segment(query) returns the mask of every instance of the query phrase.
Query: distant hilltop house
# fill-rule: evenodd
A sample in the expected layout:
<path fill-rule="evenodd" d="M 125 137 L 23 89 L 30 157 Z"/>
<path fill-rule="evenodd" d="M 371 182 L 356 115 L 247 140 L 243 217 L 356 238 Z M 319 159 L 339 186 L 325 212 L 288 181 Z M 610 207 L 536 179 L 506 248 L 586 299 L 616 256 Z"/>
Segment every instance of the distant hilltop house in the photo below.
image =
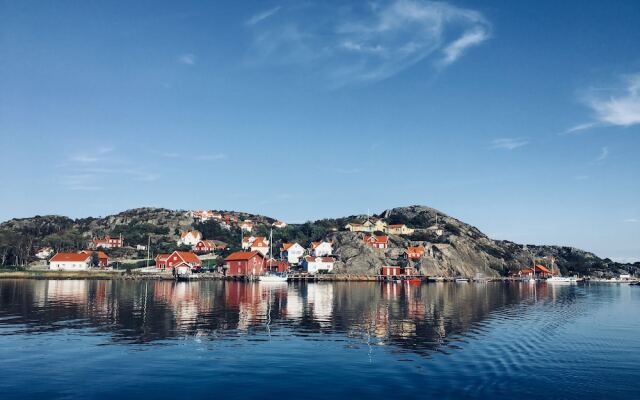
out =
<path fill-rule="evenodd" d="M 193 246 L 197 244 L 202 238 L 202 233 L 197 230 L 190 231 L 184 231 L 180 233 L 180 237 L 177 242 L 177 245 L 184 245 Z"/>
<path fill-rule="evenodd" d="M 388 236 L 387 236 L 366 235 L 364 238 L 364 242 L 370 247 L 377 249 L 387 249 L 388 247 Z"/>
<path fill-rule="evenodd" d="M 145 251 L 147 250 L 147 246 L 146 245 L 142 245 L 138 244 L 137 246 L 136 244 L 136 250 L 141 251 Z"/>
<path fill-rule="evenodd" d="M 225 275 L 235 277 L 262 275 L 264 274 L 265 266 L 264 258 L 261 253 L 255 251 L 245 252 L 234 252 L 225 258 L 225 268 L 224 266 Z"/>
<path fill-rule="evenodd" d="M 311 242 L 311 246 L 310 253 L 313 256 L 319 257 L 330 256 L 333 254 L 333 242 L 329 241 L 320 241 L 316 242 Z"/>
<path fill-rule="evenodd" d="M 93 249 L 104 248 L 102 249 L 117 248 L 123 247 L 123 240 L 121 235 L 117 238 L 113 238 L 108 235 L 101 239 L 97 238 L 93 239 L 89 246 Z"/>
<path fill-rule="evenodd" d="M 200 222 L 205 222 L 212 219 L 221 220 L 222 216 L 218 213 L 214 213 L 213 211 L 205 210 L 197 210 L 195 211 L 191 211 L 191 216 L 196 220 Z"/>
<path fill-rule="evenodd" d="M 202 264 L 201 260 L 199 259 L 197 255 L 191 252 L 179 251 L 175 251 L 170 254 L 158 254 L 155 259 L 157 269 L 173 269 L 186 266 L 193 271 L 201 268 Z"/>
<path fill-rule="evenodd" d="M 53 248 L 49 247 L 43 247 L 38 250 L 35 255 L 38 259 L 43 259 L 41 260 L 48 259 L 54 252 Z"/>
<path fill-rule="evenodd" d="M 302 266 L 305 271 L 309 273 L 328 272 L 332 272 L 336 260 L 332 257 L 326 257 L 312 256 L 308 255 L 303 257 Z"/>
<path fill-rule="evenodd" d="M 280 221 L 279 220 L 272 223 L 272 226 L 276 228 L 283 228 L 287 226 L 286 222 Z"/>
<path fill-rule="evenodd" d="M 438 236 L 442 236 L 444 233 L 444 231 L 440 225 L 436 224 L 433 225 L 427 228 L 427 230 L 432 232 Z"/>
<path fill-rule="evenodd" d="M 300 258 L 304 255 L 305 251 L 304 247 L 296 242 L 292 243 L 283 243 L 280 250 L 280 254 L 281 258 L 286 259 L 290 264 L 294 265 L 298 265 L 300 262 Z"/>
<path fill-rule="evenodd" d="M 239 225 L 240 229 L 245 232 L 252 232 L 254 225 L 252 221 L 248 220 L 243 220 Z"/>
<path fill-rule="evenodd" d="M 251 243 L 250 250 L 252 251 L 256 251 L 262 254 L 262 256 L 266 256 L 266 255 L 269 251 L 269 240 L 264 237 L 256 237 L 254 241 Z"/>
<path fill-rule="evenodd" d="M 345 226 L 346 229 L 353 232 L 361 232 L 372 233 L 377 231 L 384 232 L 386 231 L 387 225 L 383 220 L 379 219 L 368 219 L 362 223 L 350 223 Z"/>
<path fill-rule="evenodd" d="M 391 224 L 386 227 L 386 231 L 385 232 L 389 234 L 400 235 L 408 235 L 413 234 L 415 230 L 406 226 L 405 224 Z"/>
<path fill-rule="evenodd" d="M 425 254 L 425 248 L 422 246 L 418 246 L 416 247 L 407 247 L 405 250 L 404 255 L 406 259 L 415 261 L 416 260 L 420 260 Z"/>

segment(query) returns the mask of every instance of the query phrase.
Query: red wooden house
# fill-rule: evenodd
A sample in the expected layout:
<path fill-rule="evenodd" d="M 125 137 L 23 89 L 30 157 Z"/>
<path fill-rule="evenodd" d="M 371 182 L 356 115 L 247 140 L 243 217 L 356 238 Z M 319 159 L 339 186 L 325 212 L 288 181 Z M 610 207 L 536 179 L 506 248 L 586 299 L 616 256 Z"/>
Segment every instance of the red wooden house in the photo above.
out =
<path fill-rule="evenodd" d="M 383 266 L 381 269 L 381 275 L 386 276 L 400 276 L 401 274 L 401 267 L 399 266 Z"/>
<path fill-rule="evenodd" d="M 265 267 L 266 271 L 275 272 L 285 272 L 289 270 L 289 264 L 287 260 L 286 260 L 281 259 L 279 260 L 272 258 L 268 260 L 265 260 Z"/>
<path fill-rule="evenodd" d="M 175 251 L 170 254 L 160 254 L 155 258 L 156 264 L 156 268 L 161 269 L 172 269 L 182 265 L 187 265 L 193 270 L 197 270 L 201 268 L 202 262 L 195 253 L 189 252 L 179 251 Z"/>
<path fill-rule="evenodd" d="M 402 271 L 405 276 L 412 276 L 415 274 L 415 270 L 414 268 L 410 266 L 407 266 L 403 268 L 403 271 Z"/>
<path fill-rule="evenodd" d="M 197 253 L 210 253 L 217 249 L 217 246 L 215 242 L 211 240 L 201 240 L 192 247 L 193 251 Z"/>
<path fill-rule="evenodd" d="M 253 251 L 249 252 L 234 252 L 225 259 L 225 276 L 235 276 L 262 275 L 264 274 L 265 266 L 264 258 L 258 251 Z"/>
<path fill-rule="evenodd" d="M 364 242 L 369 246 L 378 249 L 384 249 L 388 248 L 388 236 L 387 236 L 366 235 L 364 238 Z"/>

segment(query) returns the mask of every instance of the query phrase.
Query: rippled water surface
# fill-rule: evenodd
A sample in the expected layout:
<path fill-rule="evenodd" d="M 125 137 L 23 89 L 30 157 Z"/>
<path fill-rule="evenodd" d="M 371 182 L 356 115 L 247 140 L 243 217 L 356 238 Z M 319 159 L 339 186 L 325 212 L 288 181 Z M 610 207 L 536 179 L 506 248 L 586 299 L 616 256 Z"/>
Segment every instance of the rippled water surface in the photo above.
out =
<path fill-rule="evenodd" d="M 250 398 L 406 398 L 410 397 L 481 398 L 640 398 L 640 287 L 604 284 L 559 285 L 504 283 L 473 284 L 447 283 L 415 285 L 403 284 L 351 283 L 267 284 L 231 282 L 212 282 L 45 280 L 0 280 L 0 398 Z"/>

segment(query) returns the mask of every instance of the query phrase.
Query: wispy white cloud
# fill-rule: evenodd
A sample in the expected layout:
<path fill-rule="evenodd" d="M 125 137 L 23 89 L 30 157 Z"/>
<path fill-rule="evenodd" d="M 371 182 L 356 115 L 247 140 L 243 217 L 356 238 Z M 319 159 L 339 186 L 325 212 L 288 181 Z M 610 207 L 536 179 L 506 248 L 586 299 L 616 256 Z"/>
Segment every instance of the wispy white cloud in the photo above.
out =
<path fill-rule="evenodd" d="M 599 126 L 616 126 L 625 127 L 640 124 L 640 73 L 625 76 L 622 80 L 623 84 L 617 88 L 609 89 L 590 89 L 583 99 L 583 101 L 592 111 L 592 121 L 577 125 L 567 130 L 566 133 L 575 133 Z"/>
<path fill-rule="evenodd" d="M 70 156 L 69 159 L 70 162 L 79 163 L 95 163 L 103 160 L 106 155 L 114 151 L 114 147 L 106 147 L 98 147 L 90 151 L 86 151 L 75 154 Z"/>
<path fill-rule="evenodd" d="M 183 54 L 179 56 L 178 61 L 179 63 L 191 66 L 195 65 L 197 59 L 195 55 L 191 53 L 186 53 L 188 54 Z"/>
<path fill-rule="evenodd" d="M 624 220 L 625 223 L 636 223 L 640 222 L 640 220 L 636 218 L 629 218 Z"/>
<path fill-rule="evenodd" d="M 277 6 L 272 8 L 256 14 L 250 17 L 245 23 L 245 24 L 249 26 L 257 24 L 262 21 L 276 14 L 281 8 L 280 6 Z"/>
<path fill-rule="evenodd" d="M 268 20 L 259 19 L 262 23 L 248 24 L 253 36 L 253 43 L 248 56 L 251 64 L 294 65 L 305 69 L 311 74 L 327 80 L 334 86 L 356 83 L 374 82 L 388 78 L 424 60 L 428 60 L 433 67 L 442 68 L 454 63 L 466 52 L 489 38 L 491 26 L 481 13 L 441 2 L 432 2 L 417 0 L 385 0 L 378 2 L 339 7 L 330 7 L 320 3 L 279 9 L 277 14 L 271 13 Z"/>
<path fill-rule="evenodd" d="M 513 150 L 526 145 L 530 142 L 524 138 L 499 138 L 493 140 L 491 147 L 495 149 Z"/>

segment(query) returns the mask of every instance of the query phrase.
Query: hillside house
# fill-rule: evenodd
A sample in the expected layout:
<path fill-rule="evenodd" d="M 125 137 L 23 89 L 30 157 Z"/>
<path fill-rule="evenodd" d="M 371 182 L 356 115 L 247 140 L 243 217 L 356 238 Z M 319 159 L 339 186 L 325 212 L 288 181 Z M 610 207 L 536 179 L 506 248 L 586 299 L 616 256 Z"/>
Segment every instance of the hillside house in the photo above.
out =
<path fill-rule="evenodd" d="M 286 222 L 280 221 L 279 220 L 272 223 L 272 226 L 276 228 L 283 228 L 287 226 Z"/>
<path fill-rule="evenodd" d="M 265 264 L 263 255 L 255 250 L 250 252 L 235 252 L 228 256 L 225 260 L 226 263 L 224 268 L 226 276 L 238 277 L 247 276 L 264 275 Z"/>
<path fill-rule="evenodd" d="M 244 250 L 249 250 L 252 244 L 256 239 L 256 237 L 254 236 L 250 236 L 246 237 L 243 237 L 241 243 L 241 248 Z"/>
<path fill-rule="evenodd" d="M 197 255 L 191 252 L 179 251 L 175 251 L 170 254 L 160 254 L 155 258 L 156 264 L 156 268 L 161 269 L 173 269 L 182 266 L 186 265 L 192 270 L 197 270 L 201 268 L 202 264 L 201 260 L 199 259 Z"/>
<path fill-rule="evenodd" d="M 311 245 L 310 254 L 313 256 L 320 257 L 331 256 L 333 252 L 333 241 L 319 241 L 317 242 L 312 242 Z"/>
<path fill-rule="evenodd" d="M 269 251 L 269 240 L 264 237 L 256 237 L 254 241 L 252 243 L 250 247 L 251 252 L 252 251 L 256 251 L 262 254 L 262 256 L 266 256 L 266 255 Z"/>
<path fill-rule="evenodd" d="M 312 256 L 308 255 L 308 256 L 303 257 L 302 266 L 305 271 L 309 273 L 328 272 L 332 272 L 336 260 L 332 257 L 320 257 Z"/>
<path fill-rule="evenodd" d="M 201 240 L 193 246 L 192 250 L 196 253 L 210 253 L 216 250 L 217 246 L 215 242 L 211 240 Z"/>
<path fill-rule="evenodd" d="M 300 263 L 300 258 L 304 255 L 305 251 L 304 247 L 297 243 L 283 243 L 283 244 L 280 250 L 280 254 L 281 258 L 286 259 L 290 263 L 288 264 L 297 265 Z"/>
<path fill-rule="evenodd" d="M 89 247 L 93 249 L 104 248 L 102 249 L 117 248 L 123 247 L 123 241 L 122 236 L 117 238 L 113 238 L 109 236 L 105 236 L 104 238 L 96 238 L 92 240 Z"/>
<path fill-rule="evenodd" d="M 97 267 L 104 268 L 108 267 L 108 259 L 109 261 L 107 254 L 102 251 L 87 250 L 83 250 L 78 253 L 88 254 L 90 257 L 95 252 L 98 258 L 98 263 Z M 91 259 L 90 261 L 90 266 L 91 264 Z"/>
<path fill-rule="evenodd" d="M 195 246 L 202 238 L 202 233 L 196 230 L 190 231 L 184 231 L 180 233 L 180 237 L 177 242 L 177 246 L 184 245 L 191 246 Z"/>
<path fill-rule="evenodd" d="M 387 249 L 388 247 L 388 236 L 387 236 L 366 235 L 364 238 L 364 242 L 370 247 L 374 248 L 375 249 Z"/>
<path fill-rule="evenodd" d="M 425 254 L 425 248 L 422 246 L 419 246 L 415 247 L 408 247 L 405 249 L 404 256 L 406 259 L 414 261 L 420 260 Z"/>
<path fill-rule="evenodd" d="M 52 270 L 77 271 L 82 270 L 88 270 L 90 266 L 91 262 L 91 254 L 82 253 L 57 253 L 50 259 L 49 264 L 49 269 Z"/>
<path fill-rule="evenodd" d="M 43 247 L 38 250 L 35 255 L 36 257 L 37 258 L 42 260 L 47 259 L 51 256 L 54 252 L 53 248 L 49 247 Z"/>
<path fill-rule="evenodd" d="M 248 220 L 243 220 L 239 225 L 240 229 L 244 232 L 249 232 L 249 233 L 253 231 L 254 225 L 252 221 Z"/>
<path fill-rule="evenodd" d="M 442 236 L 444 234 L 444 230 L 440 225 L 436 224 L 433 225 L 426 229 L 438 236 Z"/>
<path fill-rule="evenodd" d="M 408 235 L 413 234 L 415 230 L 406 226 L 405 224 L 391 224 L 386 227 L 386 233 L 388 234 L 401 235 Z"/>
<path fill-rule="evenodd" d="M 377 231 L 384 232 L 386 231 L 387 225 L 383 220 L 379 219 L 369 219 L 362 223 L 350 223 L 345 226 L 346 229 L 353 232 L 361 232 L 372 233 Z"/>
<path fill-rule="evenodd" d="M 198 210 L 196 211 L 192 211 L 191 214 L 192 218 L 197 221 L 201 222 L 205 222 L 214 218 L 215 213 L 211 211 L 207 210 Z"/>

